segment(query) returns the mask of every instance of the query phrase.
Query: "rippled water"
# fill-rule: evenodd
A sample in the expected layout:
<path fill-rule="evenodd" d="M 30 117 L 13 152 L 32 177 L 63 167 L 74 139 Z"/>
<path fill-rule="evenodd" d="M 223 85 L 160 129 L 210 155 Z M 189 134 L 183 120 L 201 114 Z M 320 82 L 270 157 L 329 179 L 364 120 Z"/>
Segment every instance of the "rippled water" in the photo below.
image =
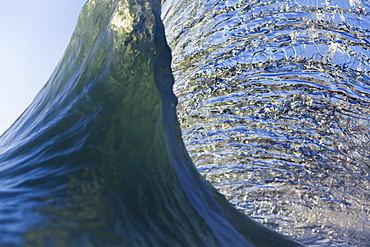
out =
<path fill-rule="evenodd" d="M 199 171 L 240 210 L 280 232 L 294 236 L 306 244 L 314 246 L 370 246 L 370 150 L 369 146 L 370 106 L 370 3 L 366 1 L 244 1 L 240 0 L 178 1 L 165 0 L 163 4 L 162 13 L 170 46 L 173 53 L 173 69 L 176 81 L 175 92 L 179 99 L 178 113 L 186 145 Z"/>
<path fill-rule="evenodd" d="M 78 23 L 64 56 L 45 85 L 30 105 L 11 127 L 0 138 L 0 246 L 67 246 L 150 246 L 263 246 L 300 246 L 302 245 L 257 223 L 238 211 L 198 173 L 184 146 L 176 113 L 177 100 L 172 90 L 174 82 L 171 69 L 171 53 L 166 41 L 164 29 L 160 16 L 161 10 L 160 0 L 91 0 L 86 3 L 81 12 Z"/>
<path fill-rule="evenodd" d="M 174 57 L 173 69 L 176 79 L 175 91 L 179 99 L 178 113 L 187 147 L 200 172 L 227 196 L 238 209 L 276 230 L 312 246 L 369 246 L 370 180 L 368 136 L 369 117 L 368 22 L 367 2 L 314 2 L 176 1 L 166 0 L 161 11 Z M 89 0 L 83 8 L 78 24 L 63 58 L 44 87 L 21 116 L 0 138 L 0 246 L 185 246 L 298 246 L 298 244 L 257 224 L 238 212 L 198 174 L 185 150 L 175 112 L 176 100 L 172 91 L 173 78 L 170 67 L 170 55 L 160 18 L 160 0 Z"/>

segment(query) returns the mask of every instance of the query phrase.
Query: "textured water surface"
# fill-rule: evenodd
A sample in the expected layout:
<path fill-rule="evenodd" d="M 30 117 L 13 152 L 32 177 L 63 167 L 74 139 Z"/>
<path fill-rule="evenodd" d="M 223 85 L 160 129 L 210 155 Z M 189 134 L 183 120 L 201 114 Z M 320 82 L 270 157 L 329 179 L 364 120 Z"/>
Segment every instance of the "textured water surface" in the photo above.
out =
<path fill-rule="evenodd" d="M 306 244 L 314 246 L 370 246 L 370 158 L 369 137 L 370 119 L 370 6 L 368 1 L 244 1 L 231 0 L 177 1 L 166 0 L 163 5 L 162 13 L 170 46 L 173 52 L 173 69 L 175 77 L 175 92 L 179 99 L 178 113 L 186 146 L 199 171 L 240 210 L 280 232 L 294 236 Z"/>
<path fill-rule="evenodd" d="M 176 98 L 172 91 L 174 81 L 170 67 L 171 57 L 160 18 L 160 0 L 89 0 L 83 8 L 78 24 L 63 58 L 44 87 L 21 116 L 0 138 L 0 246 L 255 246 L 300 246 L 299 244 L 258 224 L 236 210 L 208 183 L 199 175 L 185 149 L 180 133 L 180 123 L 185 143 L 199 171 L 240 210 L 263 224 L 312 246 L 370 246 L 369 227 L 370 219 L 369 134 L 369 4 L 365 1 L 287 1 L 163 1 L 162 14 L 169 43 L 173 51 L 173 71 L 176 79 L 175 92 L 179 99 L 178 112 L 179 123 L 176 118 Z"/>
<path fill-rule="evenodd" d="M 265 227 L 238 211 L 199 174 L 185 149 L 176 112 L 177 100 L 172 89 L 174 80 L 171 69 L 171 53 L 166 41 L 159 0 L 91 0 L 86 3 L 81 12 L 78 23 L 64 56 L 45 85 L 31 104 L 18 119 L 0 138 L 0 246 L 61 246 L 104 246 L 161 246 L 283 246 L 302 246 L 291 239 Z"/>

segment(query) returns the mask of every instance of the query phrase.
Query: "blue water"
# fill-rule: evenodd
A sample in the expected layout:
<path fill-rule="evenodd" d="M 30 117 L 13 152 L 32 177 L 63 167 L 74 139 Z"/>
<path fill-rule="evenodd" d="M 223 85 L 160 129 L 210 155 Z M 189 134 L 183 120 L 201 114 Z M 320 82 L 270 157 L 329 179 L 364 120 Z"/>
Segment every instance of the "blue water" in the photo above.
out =
<path fill-rule="evenodd" d="M 370 106 L 370 7 L 368 1 L 216 1 L 174 1 L 166 0 L 164 4 L 163 16 L 169 43 L 173 53 L 173 69 L 175 77 L 175 92 L 179 99 L 178 114 L 186 146 L 199 171 L 240 210 L 280 232 L 290 235 L 311 246 L 370 246 L 370 150 L 369 146 Z"/>
<path fill-rule="evenodd" d="M 177 99 L 172 90 L 174 80 L 171 69 L 171 53 L 166 41 L 163 24 L 160 17 L 161 7 L 160 1 L 139 1 L 91 0 L 86 3 L 81 12 L 78 23 L 64 56 L 46 84 L 21 116 L 0 138 L 0 245 L 5 246 L 229 246 L 302 246 L 293 240 L 259 224 L 238 211 L 198 173 L 185 148 L 176 114 Z"/>
<path fill-rule="evenodd" d="M 161 1 L 148 1 L 90 0 L 85 5 L 64 56 L 46 84 L 23 114 L 0 138 L 0 246 L 301 246 L 290 238 L 311 246 L 369 246 L 370 178 L 368 137 L 369 115 L 369 7 L 366 1 L 196 1 Z M 220 191 L 239 211 L 235 210 L 212 186 Z M 172 72 L 170 48 L 172 52 Z"/>

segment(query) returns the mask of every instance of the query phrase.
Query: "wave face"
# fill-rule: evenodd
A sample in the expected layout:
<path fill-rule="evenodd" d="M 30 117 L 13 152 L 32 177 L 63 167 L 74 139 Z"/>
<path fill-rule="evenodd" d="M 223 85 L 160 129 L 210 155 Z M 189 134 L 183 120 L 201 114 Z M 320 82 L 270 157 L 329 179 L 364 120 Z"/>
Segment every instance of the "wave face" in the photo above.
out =
<path fill-rule="evenodd" d="M 186 146 L 199 171 L 240 210 L 282 233 L 295 236 L 302 242 L 311 246 L 370 246 L 370 240 L 370 158 L 369 137 L 370 115 L 370 6 L 368 1 L 300 1 L 247 1 L 239 0 L 179 1 L 165 0 L 163 7 L 163 18 L 174 59 L 175 93 L 179 99 L 178 113 Z"/>
<path fill-rule="evenodd" d="M 295 242 L 260 225 L 236 210 L 198 173 L 185 148 L 176 114 L 177 99 L 171 90 L 174 82 L 170 65 L 171 53 L 165 38 L 163 25 L 160 18 L 161 10 L 161 1 L 141 0 L 90 0 L 84 5 L 75 31 L 63 58 L 53 73 L 50 79 L 21 116 L 0 138 L 0 246 L 301 246 Z"/>

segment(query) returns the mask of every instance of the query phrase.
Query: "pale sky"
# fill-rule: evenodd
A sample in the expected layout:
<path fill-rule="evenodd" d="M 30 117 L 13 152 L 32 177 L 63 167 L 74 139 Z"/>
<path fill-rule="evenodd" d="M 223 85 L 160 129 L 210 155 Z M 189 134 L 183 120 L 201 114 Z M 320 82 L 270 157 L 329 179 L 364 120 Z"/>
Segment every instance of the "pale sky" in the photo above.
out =
<path fill-rule="evenodd" d="M 41 88 L 46 82 L 64 53 L 76 24 L 79 13 L 83 5 L 88 0 L 0 0 L 0 135 L 9 127 L 31 102 L 34 97 Z"/>

